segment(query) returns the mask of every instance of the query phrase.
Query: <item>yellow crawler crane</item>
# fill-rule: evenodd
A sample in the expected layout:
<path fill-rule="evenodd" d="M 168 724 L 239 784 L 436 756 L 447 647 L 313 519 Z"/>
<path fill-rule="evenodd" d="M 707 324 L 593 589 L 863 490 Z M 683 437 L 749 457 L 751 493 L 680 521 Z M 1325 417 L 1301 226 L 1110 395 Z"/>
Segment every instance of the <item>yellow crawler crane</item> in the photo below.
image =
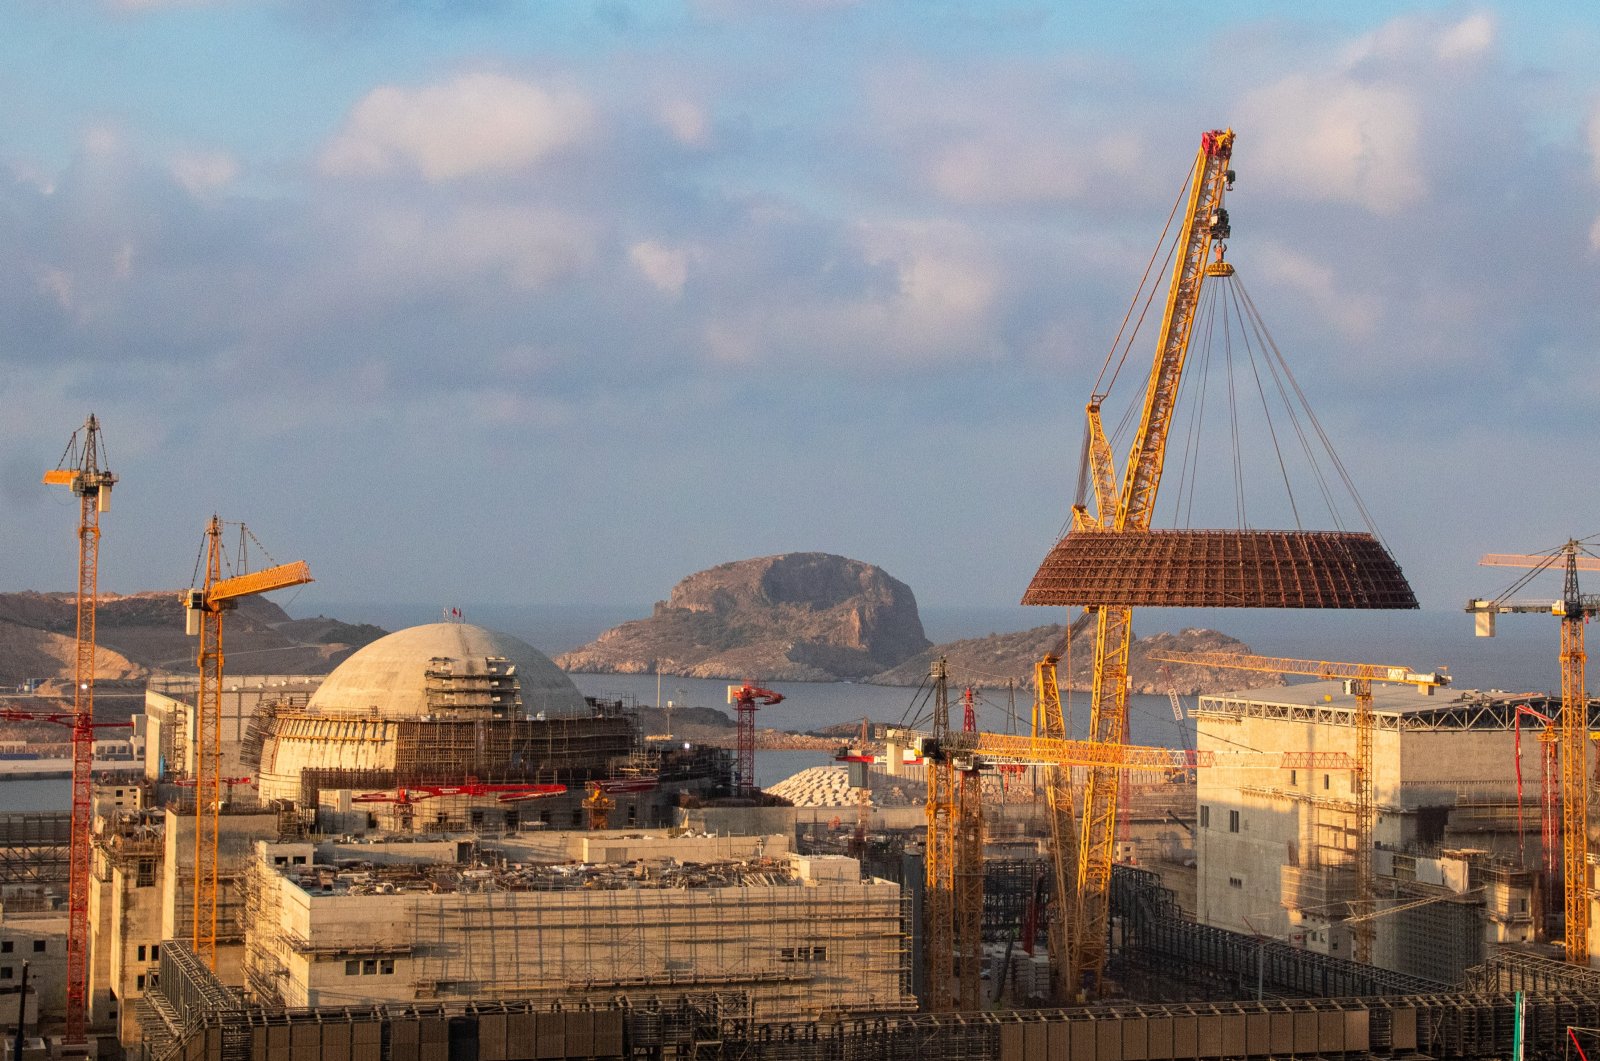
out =
<path fill-rule="evenodd" d="M 204 534 L 205 577 L 202 588 L 188 590 L 181 599 L 187 613 L 187 633 L 199 636 L 198 675 L 194 752 L 195 810 L 195 891 L 191 940 L 197 954 L 213 972 L 216 968 L 218 896 L 218 840 L 222 795 L 221 758 L 221 700 L 224 663 L 223 638 L 223 615 L 236 607 L 239 599 L 313 581 L 307 563 L 296 562 L 222 579 L 222 523 L 214 514 Z"/>
<path fill-rule="evenodd" d="M 1406 684 L 1429 690 L 1449 685 L 1450 676 L 1432 672 L 1417 672 L 1405 666 L 1333 662 L 1257 656 L 1245 654 L 1171 651 L 1152 658 L 1158 661 L 1247 671 L 1310 676 L 1326 680 L 1347 680 L 1356 703 L 1356 754 L 1354 760 L 1355 873 L 1358 914 L 1367 914 L 1374 909 L 1375 891 L 1372 862 L 1376 815 L 1373 767 L 1373 743 L 1376 726 L 1372 697 L 1372 682 Z M 1354 919 L 1354 960 L 1370 964 L 1373 933 L 1371 918 Z"/>
<path fill-rule="evenodd" d="M 1586 966 L 1589 960 L 1590 910 L 1587 882 L 1589 780 L 1587 775 L 1588 699 L 1586 688 L 1586 654 L 1584 626 L 1590 617 L 1600 613 L 1600 596 L 1580 593 L 1578 571 L 1600 571 L 1600 558 L 1584 554 L 1583 543 L 1573 540 L 1553 552 L 1544 555 L 1490 554 L 1480 559 L 1480 565 L 1523 568 L 1530 572 L 1502 596 L 1491 600 L 1476 599 L 1469 602 L 1466 611 L 1477 614 L 1477 636 L 1494 636 L 1496 614 L 1514 613 L 1552 614 L 1561 619 L 1559 656 L 1562 685 L 1562 704 L 1559 730 L 1563 876 L 1565 900 L 1564 960 Z M 1561 570 L 1564 575 L 1563 598 L 1555 601 L 1511 601 L 1506 598 L 1543 570 Z"/>
<path fill-rule="evenodd" d="M 1074 507 L 1073 529 L 1081 533 L 1142 531 L 1150 529 L 1170 430 L 1203 281 L 1208 272 L 1232 269 L 1220 261 L 1208 267 L 1207 260 L 1213 241 L 1225 240 L 1230 233 L 1223 199 L 1231 178 L 1232 129 L 1204 133 L 1190 179 L 1190 194 L 1176 246 L 1174 266 L 1139 425 L 1128 454 L 1120 491 L 1100 416 L 1101 395 L 1094 395 L 1087 407 L 1091 480 L 1096 510 L 1092 516 L 1082 504 Z M 1121 779 L 1117 770 L 1098 768 L 1090 770 L 1082 810 L 1074 887 L 1058 894 L 1073 897 L 1066 910 L 1071 922 L 1062 929 L 1064 950 L 1056 963 L 1056 1000 L 1069 1003 L 1085 991 L 1098 991 L 1104 968 L 1109 927 L 1109 887 L 1115 852 L 1116 818 Z M 1131 607 L 1113 605 L 1097 608 L 1089 730 L 1090 741 L 1112 746 L 1123 746 L 1127 735 L 1128 656 L 1131 639 Z M 1046 734 L 1065 733 L 1056 698 L 1056 717 L 1045 717 Z M 1057 830 L 1056 859 L 1069 857 Z"/>

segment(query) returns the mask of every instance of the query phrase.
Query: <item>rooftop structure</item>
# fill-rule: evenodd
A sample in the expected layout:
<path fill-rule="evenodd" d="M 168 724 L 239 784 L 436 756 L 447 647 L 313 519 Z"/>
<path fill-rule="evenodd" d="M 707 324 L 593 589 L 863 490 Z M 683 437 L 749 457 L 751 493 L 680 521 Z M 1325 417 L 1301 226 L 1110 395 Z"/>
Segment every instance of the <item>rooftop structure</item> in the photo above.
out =
<path fill-rule="evenodd" d="M 1027 605 L 1138 607 L 1228 607 L 1314 609 L 1417 609 L 1417 602 L 1399 567 L 1376 537 L 1365 533 L 1214 530 L 1093 531 L 1070 533 L 1059 540 L 1039 567 L 1021 602 Z"/>

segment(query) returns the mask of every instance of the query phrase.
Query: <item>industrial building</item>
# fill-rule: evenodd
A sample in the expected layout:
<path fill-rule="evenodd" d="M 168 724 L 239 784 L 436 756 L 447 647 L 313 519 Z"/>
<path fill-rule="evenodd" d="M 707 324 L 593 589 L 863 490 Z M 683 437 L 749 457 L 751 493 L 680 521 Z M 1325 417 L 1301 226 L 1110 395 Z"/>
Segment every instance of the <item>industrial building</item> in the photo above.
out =
<path fill-rule="evenodd" d="M 1375 893 L 1387 907 L 1418 903 L 1392 915 L 1356 908 L 1353 766 L 1356 760 L 1355 699 L 1346 683 L 1321 681 L 1201 697 L 1197 714 L 1199 747 L 1211 763 L 1198 771 L 1197 888 L 1195 916 L 1204 924 L 1276 938 L 1333 956 L 1350 957 L 1354 924 L 1370 923 L 1374 938 L 1373 962 L 1382 967 L 1450 983 L 1484 959 L 1490 946 L 1544 939 L 1546 914 L 1560 915 L 1559 881 L 1543 876 L 1543 777 L 1538 767 L 1539 731 L 1523 717 L 1529 756 L 1518 764 L 1518 705 L 1553 713 L 1559 708 L 1542 697 L 1460 691 L 1425 697 L 1413 689 L 1373 687 L 1374 858 Z M 1600 714 L 1591 704 L 1591 727 Z"/>

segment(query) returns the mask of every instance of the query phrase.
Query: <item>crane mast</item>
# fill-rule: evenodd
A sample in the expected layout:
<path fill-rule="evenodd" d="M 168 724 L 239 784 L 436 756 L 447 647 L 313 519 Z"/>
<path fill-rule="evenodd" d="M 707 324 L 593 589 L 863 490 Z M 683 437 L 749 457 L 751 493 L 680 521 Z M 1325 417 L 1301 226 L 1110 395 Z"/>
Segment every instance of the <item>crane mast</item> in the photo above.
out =
<path fill-rule="evenodd" d="M 91 868 L 92 786 L 98 554 L 100 538 L 99 516 L 109 509 L 111 492 L 118 476 L 100 466 L 103 446 L 98 419 L 91 413 L 80 432 L 74 432 L 59 467 L 43 474 L 44 485 L 67 485 L 80 500 L 78 531 L 78 580 L 76 598 L 76 647 L 74 663 L 74 706 L 72 720 L 72 794 L 69 849 L 69 910 L 64 1043 L 72 1047 L 86 1043 L 87 1020 L 89 919 L 89 887 Z"/>
<path fill-rule="evenodd" d="M 1114 514 L 1103 507 L 1109 447 L 1099 444 L 1104 437 L 1099 418 L 1100 395 L 1088 406 L 1100 530 L 1148 531 L 1164 464 L 1166 447 L 1212 242 L 1231 234 L 1223 197 L 1231 179 L 1232 129 L 1204 133 L 1190 180 L 1190 194 L 1180 233 L 1155 358 L 1147 384 L 1141 419 L 1130 449 Z M 1121 779 L 1115 770 L 1090 770 L 1082 811 L 1073 922 L 1067 941 L 1068 955 L 1063 1002 L 1084 988 L 1097 989 L 1103 973 L 1109 929 L 1109 888 L 1115 853 L 1116 815 Z M 1090 740 L 1112 745 L 1124 745 L 1127 734 L 1128 656 L 1131 638 L 1131 607 L 1110 606 L 1098 610 L 1089 727 Z"/>
<path fill-rule="evenodd" d="M 188 613 L 188 632 L 200 636 L 197 657 L 198 674 L 194 750 L 195 812 L 195 892 L 192 913 L 192 941 L 197 955 L 211 970 L 216 970 L 218 921 L 220 808 L 222 803 L 221 748 L 221 700 L 224 659 L 224 613 L 237 607 L 238 599 L 312 581 L 308 566 L 300 561 L 226 579 L 222 578 L 222 522 L 214 514 L 205 531 L 204 552 L 205 575 L 202 588 L 189 590 L 181 599 Z"/>
<path fill-rule="evenodd" d="M 924 751 L 927 775 L 924 913 L 925 990 L 931 1012 L 946 1012 L 955 1008 L 955 845 L 955 779 L 952 759 L 941 751 L 931 755 Z M 934 703 L 931 730 L 934 747 L 942 750 L 950 735 L 947 667 L 944 658 L 934 662 L 929 675 L 933 683 Z"/>

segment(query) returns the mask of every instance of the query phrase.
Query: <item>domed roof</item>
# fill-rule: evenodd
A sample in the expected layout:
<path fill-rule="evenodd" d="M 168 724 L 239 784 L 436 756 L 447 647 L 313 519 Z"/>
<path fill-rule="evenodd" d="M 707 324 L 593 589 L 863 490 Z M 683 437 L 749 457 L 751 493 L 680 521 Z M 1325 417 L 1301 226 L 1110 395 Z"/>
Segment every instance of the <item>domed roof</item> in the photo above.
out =
<path fill-rule="evenodd" d="M 408 717 L 428 714 L 432 708 L 428 699 L 429 672 L 450 674 L 456 681 L 495 674 L 513 677 L 518 682 L 524 714 L 570 715 L 587 713 L 587 706 L 573 681 L 539 650 L 514 637 L 463 623 L 435 623 L 404 629 L 364 646 L 339 665 L 324 681 L 308 702 L 309 713 L 375 712 L 382 717 Z"/>

